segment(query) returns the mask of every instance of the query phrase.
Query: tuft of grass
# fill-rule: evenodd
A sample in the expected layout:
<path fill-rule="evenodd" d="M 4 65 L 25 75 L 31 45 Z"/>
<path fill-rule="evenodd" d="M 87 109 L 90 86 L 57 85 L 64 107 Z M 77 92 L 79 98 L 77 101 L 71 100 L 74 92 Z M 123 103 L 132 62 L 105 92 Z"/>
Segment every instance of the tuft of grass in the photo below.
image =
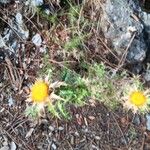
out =
<path fill-rule="evenodd" d="M 78 36 L 74 36 L 74 37 L 69 40 L 69 41 L 65 43 L 64 48 L 66 51 L 71 51 L 75 49 L 76 49 L 80 48 L 78 47 L 81 46 L 84 39 Z"/>
<path fill-rule="evenodd" d="M 118 87 L 116 83 L 115 82 L 116 79 L 111 77 L 104 64 L 101 63 L 101 64 L 94 63 L 89 69 L 89 74 L 87 78 L 88 80 L 88 86 L 91 93 L 91 97 L 94 99 L 96 99 L 103 103 L 107 106 L 111 108 L 111 109 L 115 109 L 118 108 L 119 104 L 119 101 L 118 101 L 120 94 L 120 92 L 118 92 Z"/>
<path fill-rule="evenodd" d="M 49 61 L 49 57 L 46 53 L 42 59 L 42 62 L 43 66 L 42 67 L 39 71 L 38 73 L 40 77 L 41 75 L 42 77 L 46 75 L 47 75 L 49 80 L 51 80 L 54 75 L 55 70 L 54 72 L 55 69 Z"/>
<path fill-rule="evenodd" d="M 47 21 L 53 25 L 57 25 L 59 21 L 58 18 L 58 14 L 57 13 L 53 13 L 49 15 L 42 9 L 39 7 L 37 9 L 37 13 L 40 17 L 45 19 Z"/>

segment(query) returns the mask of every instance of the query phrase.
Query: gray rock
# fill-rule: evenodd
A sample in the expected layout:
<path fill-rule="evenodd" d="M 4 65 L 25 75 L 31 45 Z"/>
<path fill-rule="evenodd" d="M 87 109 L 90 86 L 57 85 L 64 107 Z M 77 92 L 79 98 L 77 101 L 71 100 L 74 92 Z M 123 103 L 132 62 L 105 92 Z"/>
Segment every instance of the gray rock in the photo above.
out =
<path fill-rule="evenodd" d="M 61 126 L 59 127 L 58 128 L 59 131 L 63 131 L 64 129 L 65 128 Z"/>
<path fill-rule="evenodd" d="M 0 48 L 5 47 L 6 46 L 4 40 L 2 36 L 0 34 Z"/>
<path fill-rule="evenodd" d="M 29 30 L 28 30 L 23 22 L 23 19 L 21 13 L 18 12 L 15 17 L 15 22 L 13 24 L 14 28 L 19 35 L 23 40 L 26 40 L 29 36 Z"/>
<path fill-rule="evenodd" d="M 146 74 L 145 72 L 144 77 L 145 81 L 150 82 L 150 70 L 146 70 Z"/>
<path fill-rule="evenodd" d="M 53 126 L 49 126 L 49 128 L 52 132 L 53 131 L 55 130 Z"/>
<path fill-rule="evenodd" d="M 150 114 L 147 114 L 146 117 L 146 124 L 147 130 L 149 130 L 150 132 Z"/>
<path fill-rule="evenodd" d="M 145 30 L 144 30 L 146 34 L 145 39 L 145 40 L 147 43 L 148 51 L 150 51 L 150 14 L 149 14 L 145 12 L 143 12 L 142 15 L 142 20 L 144 24 L 145 28 Z M 148 54 L 149 55 L 150 55 L 150 53 Z M 150 56 L 147 56 L 149 57 L 150 57 Z"/>
<path fill-rule="evenodd" d="M 137 114 L 136 114 L 133 120 L 133 123 L 136 125 L 140 125 L 141 121 L 140 120 L 140 116 Z"/>
<path fill-rule="evenodd" d="M 39 6 L 43 4 L 44 3 L 43 0 L 32 0 L 34 1 L 36 6 Z"/>
<path fill-rule="evenodd" d="M 146 26 L 150 26 L 150 14 L 145 12 L 144 11 L 141 15 L 143 21 L 145 25 Z"/>
<path fill-rule="evenodd" d="M 52 142 L 51 148 L 54 150 L 58 149 L 57 148 L 57 146 L 53 143 Z"/>
<path fill-rule="evenodd" d="M 11 96 L 8 100 L 8 103 L 9 107 L 14 106 L 14 100 Z"/>
<path fill-rule="evenodd" d="M 10 0 L 0 0 L 0 3 L 5 4 L 10 3 L 12 1 Z"/>
<path fill-rule="evenodd" d="M 136 75 L 140 75 L 139 74 L 142 70 L 143 67 L 141 63 L 137 63 L 133 65 L 132 64 L 131 72 Z"/>
<path fill-rule="evenodd" d="M 127 56 L 129 62 L 134 63 L 138 62 L 142 62 L 145 58 L 146 56 L 147 46 L 142 37 L 141 36 L 141 41 L 140 38 L 136 39 L 134 39 L 130 48 L 129 47 L 129 52 Z"/>
<path fill-rule="evenodd" d="M 42 5 L 44 3 L 43 0 L 28 0 L 27 2 L 26 0 L 26 5 L 30 5 L 32 7 L 36 7 Z"/>
<path fill-rule="evenodd" d="M 134 63 L 141 62 L 145 59 L 146 55 L 147 48 L 144 40 L 143 33 L 144 26 L 141 22 L 133 17 L 135 13 L 134 11 L 136 10 L 136 12 L 141 13 L 141 10 L 137 2 L 136 5 L 134 0 L 126 1 L 128 0 L 106 0 L 106 1 L 102 8 L 103 8 L 103 13 L 101 22 L 101 27 L 105 37 L 107 39 L 111 42 L 113 49 L 119 54 L 117 55 L 122 55 L 132 39 L 133 34 L 136 32 L 136 35 L 133 41 L 129 47 L 128 52 L 127 58 L 130 63 Z"/>
<path fill-rule="evenodd" d="M 29 36 L 29 30 L 28 30 L 23 22 L 23 19 L 21 13 L 18 12 L 15 16 L 15 18 L 12 18 L 9 23 L 11 26 L 11 28 L 6 28 L 4 32 L 4 36 L 3 39 L 6 40 L 4 41 L 9 43 L 9 45 L 13 45 L 12 44 L 16 39 L 16 37 L 23 39 L 21 40 L 26 40 Z"/>
<path fill-rule="evenodd" d="M 34 35 L 32 39 L 32 42 L 37 46 L 41 46 L 42 42 L 42 37 L 41 39 L 40 33 L 39 35 L 38 33 Z"/>
<path fill-rule="evenodd" d="M 19 13 L 17 13 L 15 17 L 16 21 L 16 24 L 17 22 L 20 26 L 21 25 L 23 24 L 22 15 Z"/>
<path fill-rule="evenodd" d="M 18 12 L 15 16 L 15 17 L 10 19 L 9 22 L 11 28 L 7 27 L 2 34 L 4 35 L 2 37 L 0 34 L 0 48 L 4 48 L 9 55 L 11 54 L 15 54 L 17 57 L 16 53 L 18 49 L 22 47 L 20 44 L 18 39 L 19 39 L 25 42 L 28 39 L 29 35 L 29 31 L 25 25 L 24 23 L 22 14 Z"/>
<path fill-rule="evenodd" d="M 10 150 L 16 150 L 17 148 L 16 144 L 12 141 L 10 144 Z"/>

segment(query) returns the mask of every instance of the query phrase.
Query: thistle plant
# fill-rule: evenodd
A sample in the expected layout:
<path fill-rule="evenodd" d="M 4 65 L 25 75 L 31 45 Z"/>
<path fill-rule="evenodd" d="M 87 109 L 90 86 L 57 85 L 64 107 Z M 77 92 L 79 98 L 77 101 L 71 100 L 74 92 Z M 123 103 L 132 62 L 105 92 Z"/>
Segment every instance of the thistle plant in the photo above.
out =
<path fill-rule="evenodd" d="M 118 88 L 118 86 L 115 78 L 111 77 L 107 69 L 103 63 L 99 64 L 95 63 L 89 67 L 87 79 L 86 78 L 88 86 L 91 93 L 91 98 L 94 99 L 95 99 L 103 103 L 108 107 L 112 109 L 117 109 L 120 103 L 118 100 L 120 95 Z"/>
<path fill-rule="evenodd" d="M 123 93 L 122 99 L 123 101 L 123 105 L 125 109 L 132 110 L 134 114 L 135 113 L 145 113 L 149 111 L 150 97 L 150 90 L 145 88 L 144 87 L 142 83 L 140 81 L 139 77 L 138 77 L 134 76 L 136 77 L 131 78 L 129 82 L 126 82 L 125 86 L 124 84 Z"/>
<path fill-rule="evenodd" d="M 54 93 L 55 89 L 63 85 L 66 85 L 62 82 L 59 82 L 49 83 L 48 77 L 43 80 L 44 79 L 37 79 L 33 85 L 32 85 L 30 89 L 30 93 L 29 98 L 25 101 L 30 102 L 32 102 L 32 105 L 27 107 L 26 114 L 31 116 L 31 117 L 36 115 L 37 113 L 37 117 L 40 116 L 44 115 L 45 111 L 45 107 L 52 105 L 56 100 L 65 100 Z"/>

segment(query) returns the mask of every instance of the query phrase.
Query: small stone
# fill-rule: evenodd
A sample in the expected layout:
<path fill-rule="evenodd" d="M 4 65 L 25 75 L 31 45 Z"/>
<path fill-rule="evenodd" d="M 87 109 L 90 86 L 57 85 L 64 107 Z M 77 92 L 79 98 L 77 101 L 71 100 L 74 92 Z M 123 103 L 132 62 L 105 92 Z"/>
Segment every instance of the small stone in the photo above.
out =
<path fill-rule="evenodd" d="M 150 114 L 146 114 L 146 124 L 147 130 L 149 130 L 150 132 Z"/>
<path fill-rule="evenodd" d="M 61 127 L 58 127 L 59 132 L 60 131 L 64 130 L 64 128 L 60 126 Z"/>
<path fill-rule="evenodd" d="M 145 12 L 143 12 L 142 17 L 143 20 L 146 26 L 150 26 L 150 14 Z"/>
<path fill-rule="evenodd" d="M 53 126 L 49 126 L 49 128 L 52 132 L 53 131 L 55 130 Z"/>
<path fill-rule="evenodd" d="M 0 51 L 0 63 L 4 61 L 5 59 L 5 53 L 2 51 Z"/>
<path fill-rule="evenodd" d="M 53 150 L 56 150 L 57 148 L 57 147 L 53 142 L 51 146 Z"/>
<path fill-rule="evenodd" d="M 92 144 L 92 149 L 97 150 L 98 150 L 100 149 L 96 146 Z"/>
<path fill-rule="evenodd" d="M 43 0 L 28 0 L 28 2 L 27 0 L 25 4 L 28 5 L 29 5 L 33 7 L 44 5 L 42 4 L 44 3 Z"/>
<path fill-rule="evenodd" d="M 133 40 L 133 41 L 129 49 L 129 52 L 127 56 L 129 62 L 133 63 L 140 62 L 141 62 L 145 59 L 146 55 L 147 47 L 146 49 L 146 44 L 141 37 L 141 40 L 139 36 L 139 39 L 137 39 Z M 141 36 L 142 38 L 142 35 Z"/>
<path fill-rule="evenodd" d="M 8 100 L 8 103 L 9 107 L 14 106 L 14 100 L 11 96 Z"/>
<path fill-rule="evenodd" d="M 41 46 L 42 42 L 42 37 L 41 39 L 40 33 L 39 35 L 38 33 L 34 35 L 32 39 L 32 42 L 37 46 Z"/>
<path fill-rule="evenodd" d="M 133 123 L 136 125 L 140 125 L 141 120 L 140 122 L 140 116 L 138 115 L 136 115 L 133 120 Z"/>
<path fill-rule="evenodd" d="M 38 6 L 39 6 L 43 4 L 44 3 L 43 0 L 34 0 L 37 7 Z"/>
<path fill-rule="evenodd" d="M 40 52 L 42 53 L 46 53 L 47 52 L 47 48 L 45 44 L 44 46 L 40 47 Z"/>
<path fill-rule="evenodd" d="M 91 120 L 94 120 L 96 118 L 93 116 L 89 116 L 87 117 Z"/>
<path fill-rule="evenodd" d="M 27 133 L 25 137 L 27 139 L 31 136 L 34 130 L 34 128 L 30 128 L 30 129 Z"/>
<path fill-rule="evenodd" d="M 10 145 L 10 150 L 16 150 L 17 148 L 16 144 L 12 141 Z"/>
<path fill-rule="evenodd" d="M 17 13 L 15 17 L 17 23 L 21 25 L 22 24 L 23 24 L 22 16 L 21 13 Z"/>
<path fill-rule="evenodd" d="M 102 139 L 98 136 L 93 137 L 97 140 L 98 140 Z"/>
<path fill-rule="evenodd" d="M 74 133 L 76 137 L 77 135 L 79 137 L 80 136 L 78 132 L 77 131 Z"/>
<path fill-rule="evenodd" d="M 5 4 L 10 3 L 12 1 L 10 0 L 0 0 L 0 3 Z"/>
<path fill-rule="evenodd" d="M 145 74 L 144 73 L 144 78 L 148 83 L 150 80 L 150 70 L 147 70 Z"/>
<path fill-rule="evenodd" d="M 0 48 L 7 46 L 6 45 L 2 36 L 0 34 Z"/>

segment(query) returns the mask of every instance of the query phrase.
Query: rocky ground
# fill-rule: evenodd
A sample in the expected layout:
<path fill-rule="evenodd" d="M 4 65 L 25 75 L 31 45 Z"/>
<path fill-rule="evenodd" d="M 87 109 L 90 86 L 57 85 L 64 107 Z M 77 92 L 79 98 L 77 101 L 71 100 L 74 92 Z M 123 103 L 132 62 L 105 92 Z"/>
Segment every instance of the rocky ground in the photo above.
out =
<path fill-rule="evenodd" d="M 49 65 L 56 66 L 55 74 L 62 67 L 69 67 L 76 72 L 84 75 L 86 71 L 81 62 L 85 61 L 89 63 L 93 62 L 104 62 L 112 71 L 117 72 L 127 70 L 130 76 L 133 74 L 140 74 L 149 87 L 150 75 L 149 65 L 150 51 L 150 16 L 149 12 L 148 1 L 142 2 L 132 0 L 128 2 L 125 0 L 103 0 L 99 1 L 93 0 L 88 0 L 84 1 L 80 0 L 70 1 L 44 0 L 28 0 L 24 1 L 20 0 L 0 0 L 0 150 L 38 150 L 89 150 L 150 150 L 150 115 L 140 115 L 130 112 L 125 112 L 121 105 L 117 110 L 113 110 L 104 106 L 104 104 L 99 102 L 89 103 L 82 107 L 68 106 L 68 110 L 72 116 L 72 120 L 58 119 L 49 115 L 44 118 L 34 121 L 25 115 L 25 110 L 27 106 L 25 101 L 29 94 L 29 87 L 39 75 L 45 74 L 45 70 Z"/>

